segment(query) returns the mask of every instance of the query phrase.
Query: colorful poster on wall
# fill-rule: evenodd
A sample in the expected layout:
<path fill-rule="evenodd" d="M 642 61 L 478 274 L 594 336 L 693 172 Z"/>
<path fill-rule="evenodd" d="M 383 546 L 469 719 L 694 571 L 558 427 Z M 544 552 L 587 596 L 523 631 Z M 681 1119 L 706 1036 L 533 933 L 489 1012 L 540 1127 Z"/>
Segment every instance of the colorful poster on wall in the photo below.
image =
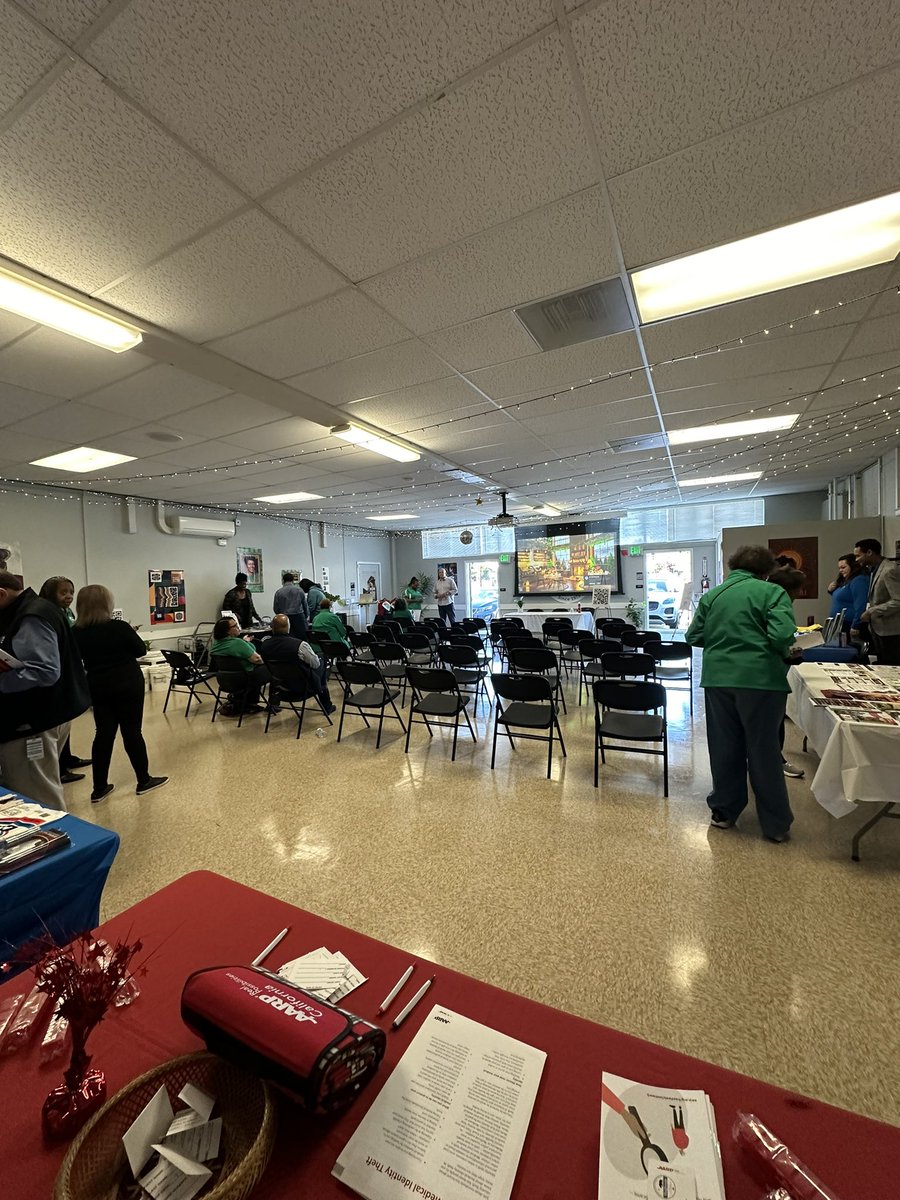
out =
<path fill-rule="evenodd" d="M 237 572 L 247 574 L 247 590 L 252 593 L 258 593 L 263 591 L 263 563 L 262 550 L 258 548 L 237 547 Z"/>
<path fill-rule="evenodd" d="M 806 580 L 804 587 L 799 594 L 798 599 L 818 599 L 818 537 L 802 537 L 793 539 L 769 539 L 768 546 L 777 559 L 787 559 L 781 565 L 792 566 L 804 573 Z"/>
<path fill-rule="evenodd" d="M 279 577 L 279 580 L 283 578 L 285 574 L 291 574 L 298 583 L 303 576 L 299 568 L 286 567 L 282 567 Z"/>
<path fill-rule="evenodd" d="M 150 618 L 151 626 L 174 623 L 184 623 L 186 619 L 186 601 L 184 571 L 180 570 L 150 570 L 148 574 Z"/>
<path fill-rule="evenodd" d="M 447 576 L 453 579 L 459 585 L 458 570 L 458 563 L 454 561 L 452 562 L 442 562 L 437 564 L 437 570 L 444 569 Z"/>
<path fill-rule="evenodd" d="M 24 583 L 20 544 L 16 541 L 7 540 L 0 533 L 0 571 L 6 571 L 16 576 L 23 585 Z"/>

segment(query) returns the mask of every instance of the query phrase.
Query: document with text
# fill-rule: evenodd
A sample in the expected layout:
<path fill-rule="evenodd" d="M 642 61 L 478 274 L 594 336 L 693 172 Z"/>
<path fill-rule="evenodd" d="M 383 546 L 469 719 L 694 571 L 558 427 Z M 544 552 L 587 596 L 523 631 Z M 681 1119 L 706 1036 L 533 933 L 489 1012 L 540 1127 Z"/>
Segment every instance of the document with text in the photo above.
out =
<path fill-rule="evenodd" d="M 435 1005 L 335 1164 L 332 1174 L 368 1200 L 391 1200 L 395 1197 L 416 1197 L 420 1200 L 506 1200 L 510 1196 L 547 1053 L 440 1006 Z"/>

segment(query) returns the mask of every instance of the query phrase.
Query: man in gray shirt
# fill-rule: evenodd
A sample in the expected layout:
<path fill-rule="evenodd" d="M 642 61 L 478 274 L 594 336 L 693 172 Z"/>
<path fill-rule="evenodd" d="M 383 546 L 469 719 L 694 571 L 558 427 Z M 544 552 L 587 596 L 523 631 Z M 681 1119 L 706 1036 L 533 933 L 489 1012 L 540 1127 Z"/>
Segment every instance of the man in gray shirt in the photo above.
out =
<path fill-rule="evenodd" d="M 306 637 L 309 627 L 309 612 L 306 594 L 297 584 L 297 577 L 292 573 L 285 571 L 282 575 L 282 587 L 275 592 L 273 603 L 274 613 L 288 617 L 291 636 L 301 639 Z"/>

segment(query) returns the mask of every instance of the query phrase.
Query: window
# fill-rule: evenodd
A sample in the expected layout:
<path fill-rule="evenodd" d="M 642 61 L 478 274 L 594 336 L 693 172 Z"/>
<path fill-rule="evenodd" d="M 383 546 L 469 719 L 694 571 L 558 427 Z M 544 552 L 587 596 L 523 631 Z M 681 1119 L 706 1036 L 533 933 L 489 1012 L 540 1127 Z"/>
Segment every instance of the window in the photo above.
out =
<path fill-rule="evenodd" d="M 510 552 L 515 550 L 515 534 L 513 526 L 508 528 L 483 525 L 469 529 L 473 536 L 471 544 L 465 545 L 460 540 L 460 536 L 467 527 L 431 530 L 424 530 L 421 535 L 423 559 L 445 559 L 450 560 L 480 556 L 502 552 Z"/>
<path fill-rule="evenodd" d="M 763 498 L 748 499 L 686 505 L 633 511 L 620 521 L 620 541 L 622 545 L 675 542 L 716 541 L 724 528 L 765 525 L 765 503 Z"/>

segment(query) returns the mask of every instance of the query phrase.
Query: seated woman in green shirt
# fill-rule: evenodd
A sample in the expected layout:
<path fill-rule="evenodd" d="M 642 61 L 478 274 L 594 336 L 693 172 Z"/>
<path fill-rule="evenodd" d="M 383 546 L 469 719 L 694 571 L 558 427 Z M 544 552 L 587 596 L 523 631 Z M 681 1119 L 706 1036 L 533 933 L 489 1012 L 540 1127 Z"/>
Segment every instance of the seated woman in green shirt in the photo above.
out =
<path fill-rule="evenodd" d="M 330 640 L 340 642 L 350 650 L 350 645 L 347 635 L 346 627 L 339 617 L 331 611 L 331 601 L 326 598 L 320 602 L 318 611 L 312 621 L 312 629 L 322 635 L 327 636 Z"/>
<path fill-rule="evenodd" d="M 393 610 L 390 615 L 390 619 L 400 622 L 407 626 L 412 626 L 414 619 L 412 612 L 403 598 L 397 598 L 394 604 Z"/>
<path fill-rule="evenodd" d="M 215 623 L 210 655 L 214 667 L 223 670 L 242 670 L 249 675 L 245 707 L 245 711 L 259 709 L 260 688 L 271 681 L 271 675 L 250 640 L 240 636 L 240 627 L 233 617 L 222 617 Z M 228 716 L 228 708 L 221 710 Z"/>

